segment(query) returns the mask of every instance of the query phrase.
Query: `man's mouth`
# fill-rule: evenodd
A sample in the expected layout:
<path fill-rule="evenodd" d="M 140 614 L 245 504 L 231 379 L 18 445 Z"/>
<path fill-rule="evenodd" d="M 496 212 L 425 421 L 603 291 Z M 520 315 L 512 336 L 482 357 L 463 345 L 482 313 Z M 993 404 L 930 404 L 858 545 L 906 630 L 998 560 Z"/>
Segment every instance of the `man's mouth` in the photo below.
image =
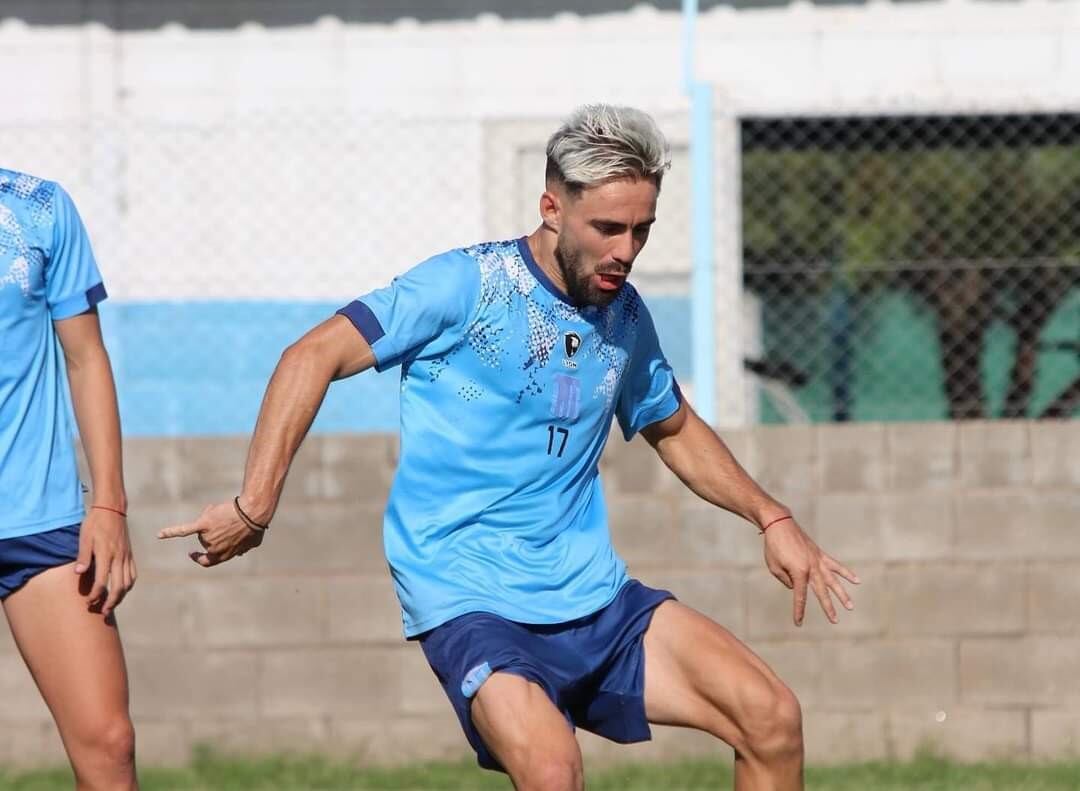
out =
<path fill-rule="evenodd" d="M 610 273 L 598 273 L 593 276 L 594 284 L 599 290 L 606 291 L 615 291 L 621 288 L 626 279 L 625 275 Z"/>

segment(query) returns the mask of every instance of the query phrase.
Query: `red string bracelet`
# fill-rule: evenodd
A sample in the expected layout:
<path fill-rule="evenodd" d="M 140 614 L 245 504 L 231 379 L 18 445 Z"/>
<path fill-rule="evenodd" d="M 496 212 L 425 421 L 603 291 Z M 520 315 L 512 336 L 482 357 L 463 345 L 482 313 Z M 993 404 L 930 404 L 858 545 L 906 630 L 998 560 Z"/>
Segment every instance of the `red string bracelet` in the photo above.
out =
<path fill-rule="evenodd" d="M 768 528 L 777 523 L 787 520 L 793 519 L 793 515 L 788 515 L 773 520 L 760 529 L 759 533 L 764 534 Z"/>
<path fill-rule="evenodd" d="M 92 505 L 90 509 L 95 509 L 108 511 L 119 515 L 125 518 L 127 517 L 126 512 L 106 506 L 96 505 Z"/>

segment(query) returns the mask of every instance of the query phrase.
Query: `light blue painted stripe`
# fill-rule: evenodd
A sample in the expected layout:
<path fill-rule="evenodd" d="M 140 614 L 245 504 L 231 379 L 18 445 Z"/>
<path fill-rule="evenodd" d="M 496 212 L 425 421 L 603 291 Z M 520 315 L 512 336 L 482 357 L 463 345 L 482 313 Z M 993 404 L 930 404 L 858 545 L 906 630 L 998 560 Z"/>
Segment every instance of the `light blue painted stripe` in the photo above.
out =
<path fill-rule="evenodd" d="M 246 301 L 152 302 L 133 303 L 108 300 L 99 306 L 103 330 L 115 373 L 125 436 L 246 435 L 253 430 L 265 387 L 283 350 L 313 327 L 332 316 L 342 303 Z M 332 384 L 312 430 L 316 432 L 396 432 L 399 420 L 399 368 L 382 373 L 371 371 Z M 678 376 L 689 374 L 687 299 L 678 297 L 648 299 L 662 343 Z"/>
<path fill-rule="evenodd" d="M 711 84 L 694 81 L 691 95 L 692 111 L 691 147 L 692 189 L 692 277 L 691 281 L 692 301 L 692 373 L 694 385 L 694 406 L 703 419 L 712 425 L 716 419 L 715 361 L 714 236 L 713 119 L 713 98 Z"/>
<path fill-rule="evenodd" d="M 692 93 L 695 80 L 695 59 L 696 23 L 698 8 L 698 0 L 683 0 L 683 69 L 684 89 L 688 94 Z"/>

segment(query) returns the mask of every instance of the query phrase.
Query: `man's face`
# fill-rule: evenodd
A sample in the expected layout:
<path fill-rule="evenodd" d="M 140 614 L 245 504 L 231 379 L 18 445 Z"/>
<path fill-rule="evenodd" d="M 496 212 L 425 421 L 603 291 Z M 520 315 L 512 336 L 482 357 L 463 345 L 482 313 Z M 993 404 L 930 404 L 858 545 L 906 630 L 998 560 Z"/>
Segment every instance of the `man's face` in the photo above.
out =
<path fill-rule="evenodd" d="M 602 307 L 611 303 L 621 290 L 636 258 L 644 246 L 655 218 L 658 189 L 652 179 L 620 179 L 586 189 L 575 197 L 559 190 L 560 212 L 558 238 L 555 256 L 564 278 L 571 301 L 578 306 L 593 305 Z"/>

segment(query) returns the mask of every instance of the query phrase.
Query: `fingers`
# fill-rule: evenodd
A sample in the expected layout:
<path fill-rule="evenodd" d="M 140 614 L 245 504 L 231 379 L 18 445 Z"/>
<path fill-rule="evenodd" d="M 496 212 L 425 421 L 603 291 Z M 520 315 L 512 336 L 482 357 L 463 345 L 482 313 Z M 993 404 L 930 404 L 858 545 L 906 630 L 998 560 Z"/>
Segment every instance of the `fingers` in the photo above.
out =
<path fill-rule="evenodd" d="M 807 599 L 808 575 L 804 573 L 796 576 L 793 581 L 794 595 L 794 610 L 793 615 L 795 626 L 801 626 L 804 618 Z"/>
<path fill-rule="evenodd" d="M 200 525 L 198 521 L 167 527 L 159 531 L 157 535 L 159 539 L 183 537 L 203 532 L 205 528 Z"/>
<path fill-rule="evenodd" d="M 823 575 L 819 572 L 813 572 L 810 577 L 810 584 L 822 607 L 830 623 L 834 624 L 838 623 L 836 611 L 829 592 L 829 588 L 826 586 Z"/>
<path fill-rule="evenodd" d="M 88 601 L 91 608 L 100 603 L 106 593 L 106 585 L 111 569 L 113 557 L 104 555 L 104 553 L 98 553 L 94 559 L 94 580 L 93 585 L 88 595 Z"/>
<path fill-rule="evenodd" d="M 74 569 L 75 573 L 79 575 L 83 574 L 89 569 L 92 559 L 92 541 L 89 531 L 80 531 L 80 536 L 79 547 Z"/>
<path fill-rule="evenodd" d="M 208 552 L 192 552 L 188 554 L 192 560 L 202 567 L 207 568 L 214 566 L 221 562 L 221 557 Z"/>
<path fill-rule="evenodd" d="M 830 573 L 822 575 L 829 590 L 845 608 L 849 611 L 854 609 L 854 604 L 844 587 L 834 575 Z"/>
<path fill-rule="evenodd" d="M 848 581 L 854 584 L 862 583 L 857 574 L 828 555 L 823 555 L 827 567 L 830 571 L 839 575 Z"/>
<path fill-rule="evenodd" d="M 121 562 L 117 562 L 112 564 L 109 576 L 108 589 L 108 594 L 102 609 L 102 614 L 107 616 L 112 612 L 122 599 L 126 592 L 125 579 L 125 564 Z"/>

